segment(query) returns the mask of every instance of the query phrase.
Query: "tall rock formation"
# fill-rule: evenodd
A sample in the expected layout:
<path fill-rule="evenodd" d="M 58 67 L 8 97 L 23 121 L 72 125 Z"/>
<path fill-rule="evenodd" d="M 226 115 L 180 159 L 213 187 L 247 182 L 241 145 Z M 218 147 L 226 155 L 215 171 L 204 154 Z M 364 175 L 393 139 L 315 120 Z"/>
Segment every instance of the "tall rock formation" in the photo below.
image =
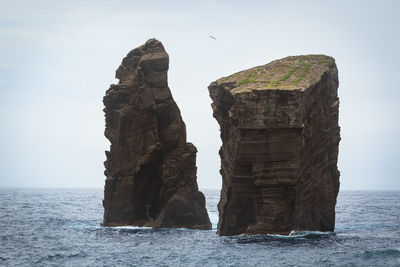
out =
<path fill-rule="evenodd" d="M 104 208 L 104 226 L 130 225 L 156 227 L 182 227 L 200 229 L 211 229 L 211 225 L 205 205 L 205 197 L 198 189 L 196 178 L 196 147 L 192 144 L 186 142 L 186 129 L 178 107 L 173 99 L 167 83 L 167 74 L 169 63 L 169 58 L 161 42 L 151 38 L 143 45 L 129 52 L 115 73 L 120 83 L 111 85 L 104 98 L 106 124 L 105 135 L 111 143 L 110 151 L 106 151 L 105 171 L 106 179 L 103 204 Z"/>
<path fill-rule="evenodd" d="M 337 96 L 338 74 L 334 58 L 322 55 L 291 56 L 268 64 L 239 72 L 211 83 L 209 88 L 214 116 L 220 125 L 222 144 L 220 151 L 223 184 L 220 201 L 218 205 L 219 212 L 218 235 L 224 235 L 270 233 L 288 234 L 291 230 L 307 230 L 334 231 L 336 198 L 339 190 L 339 172 L 337 168 L 338 146 L 340 139 L 340 129 L 338 125 L 338 111 L 339 101 Z"/>

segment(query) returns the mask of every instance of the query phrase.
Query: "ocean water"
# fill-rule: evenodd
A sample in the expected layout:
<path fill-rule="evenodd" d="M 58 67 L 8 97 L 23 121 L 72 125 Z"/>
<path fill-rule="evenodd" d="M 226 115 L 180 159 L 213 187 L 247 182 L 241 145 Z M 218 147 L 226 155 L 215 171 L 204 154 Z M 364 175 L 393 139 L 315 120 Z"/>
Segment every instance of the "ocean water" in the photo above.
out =
<path fill-rule="evenodd" d="M 208 211 L 213 225 L 213 230 L 207 231 L 180 229 L 155 229 L 132 227 L 105 228 L 100 226 L 103 213 L 101 202 L 103 195 L 102 189 L 10 189 L 2 188 L 0 192 L 0 266 L 231 266 L 400 266 L 400 192 L 369 192 L 347 191 L 340 192 L 338 199 L 336 229 L 334 233 L 303 232 L 288 237 L 272 235 L 220 237 L 216 235 L 216 225 L 218 220 L 217 205 L 219 198 L 219 190 L 202 190 L 206 194 Z"/>

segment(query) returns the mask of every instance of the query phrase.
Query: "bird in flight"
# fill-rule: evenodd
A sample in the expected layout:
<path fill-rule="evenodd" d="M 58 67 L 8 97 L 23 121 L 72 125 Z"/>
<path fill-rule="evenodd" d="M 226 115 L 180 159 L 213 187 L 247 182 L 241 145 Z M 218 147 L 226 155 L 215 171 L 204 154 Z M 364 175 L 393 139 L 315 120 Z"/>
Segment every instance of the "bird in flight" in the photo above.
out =
<path fill-rule="evenodd" d="M 215 40 L 216 40 L 216 38 L 210 35 L 209 36 L 209 37 Z"/>

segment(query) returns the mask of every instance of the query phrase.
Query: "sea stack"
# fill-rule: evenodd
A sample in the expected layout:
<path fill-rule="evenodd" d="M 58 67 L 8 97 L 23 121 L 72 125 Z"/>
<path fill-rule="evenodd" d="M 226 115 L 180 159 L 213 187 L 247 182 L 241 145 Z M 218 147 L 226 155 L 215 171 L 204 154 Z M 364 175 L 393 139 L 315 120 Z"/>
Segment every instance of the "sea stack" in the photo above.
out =
<path fill-rule="evenodd" d="M 115 226 L 128 225 L 154 227 L 182 227 L 196 229 L 211 229 L 211 225 L 205 205 L 205 197 L 198 189 L 196 174 L 196 147 L 191 143 L 186 142 L 186 127 L 180 115 L 180 111 L 171 94 L 167 81 L 167 73 L 169 65 L 169 57 L 160 41 L 151 38 L 143 45 L 129 52 L 116 72 L 116 77 L 120 83 L 111 85 L 103 99 L 106 124 L 105 135 L 111 144 L 110 151 L 106 151 L 105 172 L 106 177 L 104 192 L 104 226 Z"/>
<path fill-rule="evenodd" d="M 220 126 L 223 145 L 220 150 L 222 179 L 223 183 L 219 205 L 218 235 L 255 234 L 288 234 L 293 230 L 334 231 L 336 198 L 339 190 L 339 172 L 337 168 L 338 148 L 340 137 L 340 129 L 338 125 L 338 112 L 339 102 L 337 94 L 338 84 L 338 73 L 334 58 L 323 55 L 289 56 L 273 62 L 236 73 L 213 82 L 208 88 L 212 101 L 213 114 Z"/>

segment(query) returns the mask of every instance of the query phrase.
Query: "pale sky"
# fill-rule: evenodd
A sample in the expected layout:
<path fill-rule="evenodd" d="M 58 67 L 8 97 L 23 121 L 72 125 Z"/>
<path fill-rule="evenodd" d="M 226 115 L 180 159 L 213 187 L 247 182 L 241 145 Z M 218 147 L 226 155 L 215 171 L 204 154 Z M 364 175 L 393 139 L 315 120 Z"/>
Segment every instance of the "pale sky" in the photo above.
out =
<path fill-rule="evenodd" d="M 400 134 L 398 105 L 400 98 L 400 77 L 398 67 L 400 60 L 400 1 L 165 1 L 0 1 L 0 83 L 1 163 L 0 186 L 49 187 L 104 187 L 104 150 L 110 146 L 104 135 L 104 119 L 102 98 L 111 83 L 116 83 L 115 72 L 123 57 L 132 49 L 155 37 L 163 43 L 170 57 L 169 85 L 187 126 L 188 138 L 198 149 L 198 181 L 200 188 L 221 188 L 219 149 L 221 144 L 218 124 L 213 117 L 207 87 L 212 81 L 235 72 L 291 55 L 312 54 L 326 54 L 335 57 L 339 71 L 340 123 L 342 140 L 340 144 L 339 163 L 341 190 L 400 190 L 399 172 Z"/>

